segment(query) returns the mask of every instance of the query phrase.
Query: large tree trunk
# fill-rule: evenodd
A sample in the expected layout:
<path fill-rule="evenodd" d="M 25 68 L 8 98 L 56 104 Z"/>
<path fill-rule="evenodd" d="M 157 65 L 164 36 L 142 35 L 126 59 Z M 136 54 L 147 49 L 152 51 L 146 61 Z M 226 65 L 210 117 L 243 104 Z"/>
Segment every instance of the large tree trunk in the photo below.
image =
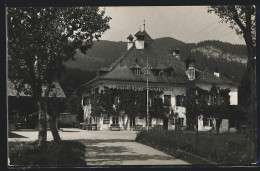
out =
<path fill-rule="evenodd" d="M 56 125 L 56 115 L 50 115 L 50 120 L 49 118 L 50 125 L 50 129 L 53 136 L 54 141 L 56 142 L 60 142 L 61 140 L 61 139 L 58 132 Z"/>
<path fill-rule="evenodd" d="M 252 143 L 253 148 L 256 149 L 256 143 L 257 145 L 256 138 L 256 121 L 257 117 L 256 108 L 256 85 L 256 69 L 255 52 L 255 48 L 252 39 L 251 31 L 250 30 L 246 30 L 246 32 L 244 32 L 244 38 L 247 46 L 248 58 L 247 65 L 249 73 L 250 87 L 250 99 L 249 118 L 249 125 L 250 123 L 249 136 L 250 140 Z"/>
<path fill-rule="evenodd" d="M 254 143 L 254 147 L 256 147 L 256 118 L 257 120 L 256 105 L 257 101 L 256 96 L 256 80 L 255 80 L 256 75 L 255 71 L 256 72 L 255 60 L 254 58 L 255 56 L 254 47 L 247 46 L 248 52 L 248 63 L 250 79 L 250 133 L 253 143 Z"/>
<path fill-rule="evenodd" d="M 58 111 L 57 106 L 57 102 L 55 98 L 56 97 L 51 97 L 55 99 L 52 99 L 46 98 L 45 105 L 46 111 L 48 111 L 49 118 L 50 128 L 53 138 L 54 141 L 56 142 L 60 142 L 61 140 L 61 139 L 58 132 L 57 128 L 56 119 Z"/>
<path fill-rule="evenodd" d="M 40 96 L 40 98 L 38 98 L 38 103 L 37 101 L 38 109 L 39 116 L 38 131 L 39 131 L 38 134 L 38 147 L 42 147 L 46 142 L 47 138 L 47 122 L 46 113 L 43 100 Z"/>

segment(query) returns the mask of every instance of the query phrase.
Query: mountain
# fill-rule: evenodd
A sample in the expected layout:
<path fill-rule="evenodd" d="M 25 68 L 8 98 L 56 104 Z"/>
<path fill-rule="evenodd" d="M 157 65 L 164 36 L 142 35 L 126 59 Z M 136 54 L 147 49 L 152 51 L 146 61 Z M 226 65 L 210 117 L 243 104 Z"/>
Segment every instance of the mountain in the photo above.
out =
<path fill-rule="evenodd" d="M 177 47 L 180 51 L 181 59 L 183 61 L 191 54 L 197 53 L 199 57 L 196 63 L 196 68 L 203 70 L 206 68 L 213 73 L 216 68 L 218 68 L 220 73 L 225 75 L 229 77 L 235 81 L 240 82 L 244 73 L 246 67 L 245 65 L 247 61 L 247 54 L 245 45 L 235 45 L 228 43 L 219 41 L 211 40 L 200 42 L 196 44 L 192 44 L 186 43 L 170 37 L 164 37 L 153 40 L 156 42 L 163 48 L 170 52 Z M 78 50 L 75 56 L 76 61 L 70 61 L 65 63 L 66 68 L 77 68 L 82 70 L 91 71 L 96 71 L 103 67 L 109 66 L 113 62 L 124 53 L 126 52 L 127 48 L 127 42 L 117 42 L 111 41 L 101 40 L 99 41 L 95 41 L 93 47 L 87 51 L 86 55 L 82 54 Z"/>
<path fill-rule="evenodd" d="M 162 47 L 166 49 L 175 49 L 177 47 L 186 45 L 187 44 L 179 40 L 169 37 L 165 37 L 161 38 L 155 39 L 155 43 L 156 42 Z"/>
<path fill-rule="evenodd" d="M 95 41 L 93 47 L 87 51 L 86 55 L 82 53 L 79 51 L 76 52 L 75 56 L 74 56 L 76 60 L 74 61 L 69 61 L 64 64 L 69 68 L 78 68 L 84 70 L 92 71 L 96 71 L 102 67 L 107 66 L 108 66 L 118 58 L 122 54 L 127 51 L 127 43 L 125 42 L 117 42 L 102 40 L 98 41 Z"/>
<path fill-rule="evenodd" d="M 192 49 L 195 50 L 197 50 L 203 53 L 205 56 L 215 58 L 221 58 L 225 60 L 230 62 L 231 61 L 246 64 L 247 60 L 247 50 L 245 45 L 234 45 L 229 43 L 213 40 L 215 41 L 205 41 L 198 43 L 196 48 Z"/>

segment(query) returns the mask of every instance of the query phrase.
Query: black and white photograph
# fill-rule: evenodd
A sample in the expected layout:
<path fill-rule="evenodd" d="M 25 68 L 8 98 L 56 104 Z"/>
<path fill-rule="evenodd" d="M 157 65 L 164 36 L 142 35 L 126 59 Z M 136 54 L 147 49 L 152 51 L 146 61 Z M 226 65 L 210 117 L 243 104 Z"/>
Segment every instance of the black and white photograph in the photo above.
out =
<path fill-rule="evenodd" d="M 7 7 L 6 11 L 7 67 L 7 119 L 8 140 L 7 159 L 9 168 L 26 167 L 74 167 L 153 166 L 213 166 L 230 165 L 239 166 L 244 165 L 257 166 L 257 115 L 256 74 L 256 7 L 252 5 L 206 5 L 204 6 L 88 6 L 32 7 Z"/>

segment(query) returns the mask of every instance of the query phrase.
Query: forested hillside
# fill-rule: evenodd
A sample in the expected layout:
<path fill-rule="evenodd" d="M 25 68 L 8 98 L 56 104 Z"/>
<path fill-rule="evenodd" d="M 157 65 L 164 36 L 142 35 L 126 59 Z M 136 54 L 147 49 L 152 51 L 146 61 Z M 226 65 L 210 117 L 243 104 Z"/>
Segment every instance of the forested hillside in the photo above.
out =
<path fill-rule="evenodd" d="M 96 71 L 102 67 L 107 66 L 108 66 L 127 50 L 127 46 L 126 42 L 122 42 L 104 41 L 95 41 L 94 44 L 92 48 L 87 51 L 86 55 L 81 53 L 78 50 L 75 56 L 76 61 L 70 61 L 65 63 L 65 67 L 66 66 L 70 68 L 78 68 L 84 70 L 92 71 Z"/>
<path fill-rule="evenodd" d="M 173 49 L 177 48 L 180 50 L 181 60 L 184 61 L 190 55 L 195 55 L 197 60 L 196 63 L 196 68 L 202 71 L 206 69 L 213 73 L 217 67 L 220 73 L 237 82 L 240 82 L 244 74 L 246 68 L 246 64 L 245 66 L 247 56 L 246 47 L 243 45 L 234 45 L 229 43 L 218 41 L 204 41 L 197 44 L 187 44 L 181 41 L 168 37 L 156 39 L 154 40 L 163 48 L 167 50 L 171 53 Z M 121 55 L 126 52 L 127 48 L 126 42 L 100 41 L 96 41 L 91 49 L 87 51 L 86 56 L 78 51 L 75 56 L 76 60 L 65 63 L 65 66 L 68 68 L 66 73 L 63 76 L 63 81 L 64 85 L 67 84 L 65 90 L 71 92 L 73 88 L 77 88 L 77 86 L 86 82 L 93 78 L 95 76 L 95 72 L 102 67 L 108 66 Z"/>

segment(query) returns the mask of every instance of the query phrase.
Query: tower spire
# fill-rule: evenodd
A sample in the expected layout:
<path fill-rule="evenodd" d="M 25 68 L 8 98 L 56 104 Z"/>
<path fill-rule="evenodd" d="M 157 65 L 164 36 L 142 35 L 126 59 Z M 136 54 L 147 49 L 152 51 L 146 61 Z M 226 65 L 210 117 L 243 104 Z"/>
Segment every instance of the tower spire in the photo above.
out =
<path fill-rule="evenodd" d="M 145 32 L 145 18 L 144 21 L 144 25 L 143 23 L 144 29 Z"/>

